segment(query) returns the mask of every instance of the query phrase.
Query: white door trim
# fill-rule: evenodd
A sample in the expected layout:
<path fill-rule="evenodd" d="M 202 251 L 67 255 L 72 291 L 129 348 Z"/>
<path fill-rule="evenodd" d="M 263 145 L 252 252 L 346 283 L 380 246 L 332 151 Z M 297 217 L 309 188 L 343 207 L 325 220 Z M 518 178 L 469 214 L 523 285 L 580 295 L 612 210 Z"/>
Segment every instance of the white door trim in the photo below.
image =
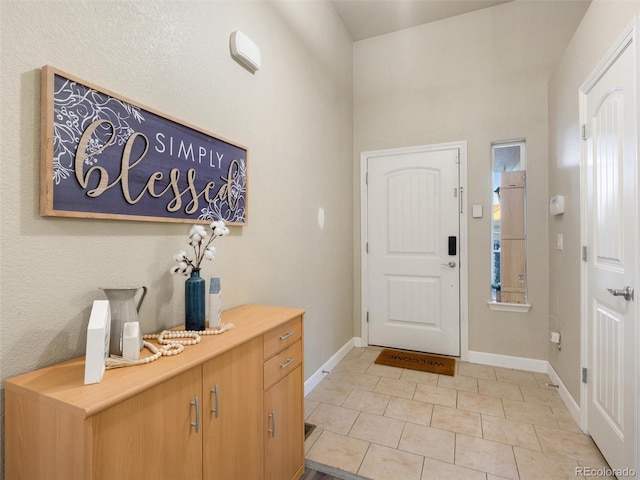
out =
<path fill-rule="evenodd" d="M 632 42 L 635 47 L 636 70 L 640 64 L 640 49 L 637 45 L 638 38 L 637 34 L 640 22 L 637 16 L 626 28 L 606 54 L 591 74 L 579 89 L 580 125 L 585 125 L 587 121 L 586 103 L 587 95 L 627 46 Z M 587 269 L 587 261 L 581 261 L 581 326 L 580 330 L 581 336 L 581 367 L 588 368 L 588 353 L 589 345 L 588 326 Z M 581 242 L 582 246 L 588 245 L 587 224 L 587 186 L 586 177 L 587 145 L 585 141 L 581 141 L 581 163 L 580 168 Z M 580 427 L 586 434 L 589 430 L 587 413 L 588 395 L 587 383 L 581 383 L 580 396 Z M 636 123 L 640 125 L 639 119 L 640 105 L 640 90 L 637 95 L 636 116 Z M 640 349 L 640 329 L 638 329 L 636 344 Z M 636 406 L 637 418 L 640 418 L 640 401 Z M 636 301 L 635 306 L 640 315 L 640 302 Z M 640 272 L 640 261 L 635 265 L 636 272 Z M 638 356 L 638 370 L 640 374 L 640 356 Z M 640 202 L 636 207 L 636 212 L 639 212 Z M 640 390 L 636 398 L 640 399 Z M 636 148 L 640 151 L 640 144 Z"/>
<path fill-rule="evenodd" d="M 462 193 L 461 201 L 462 209 L 460 216 L 460 239 L 459 243 L 460 261 L 460 358 L 464 361 L 468 360 L 469 353 L 468 330 L 468 281 L 467 206 L 466 202 L 467 184 L 467 141 L 460 141 L 447 143 L 371 151 L 361 152 L 360 171 L 361 217 L 360 245 L 361 257 L 361 332 L 362 346 L 368 346 L 368 326 L 366 317 L 369 305 L 368 292 L 368 272 L 366 247 L 367 237 L 368 204 L 366 179 L 368 159 L 383 156 L 457 149 L 460 149 L 460 159 L 459 180 Z"/>

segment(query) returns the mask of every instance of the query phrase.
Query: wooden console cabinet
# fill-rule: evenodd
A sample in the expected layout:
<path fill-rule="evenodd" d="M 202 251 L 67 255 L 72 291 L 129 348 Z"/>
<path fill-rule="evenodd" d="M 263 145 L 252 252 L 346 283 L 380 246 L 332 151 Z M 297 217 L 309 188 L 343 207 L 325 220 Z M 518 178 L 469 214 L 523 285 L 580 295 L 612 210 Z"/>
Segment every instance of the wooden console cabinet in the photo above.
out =
<path fill-rule="evenodd" d="M 227 480 L 238 479 L 297 480 L 304 472 L 303 365 L 303 309 L 247 305 L 223 313 L 223 323 L 233 323 L 236 327 L 220 335 L 202 337 L 201 344 L 187 347 L 180 355 L 160 359 L 149 364 L 106 371 L 101 384 L 84 385 L 84 358 L 76 359 L 13 378 L 5 382 L 5 471 L 7 480 L 122 480 L 146 478 L 173 480 Z"/>

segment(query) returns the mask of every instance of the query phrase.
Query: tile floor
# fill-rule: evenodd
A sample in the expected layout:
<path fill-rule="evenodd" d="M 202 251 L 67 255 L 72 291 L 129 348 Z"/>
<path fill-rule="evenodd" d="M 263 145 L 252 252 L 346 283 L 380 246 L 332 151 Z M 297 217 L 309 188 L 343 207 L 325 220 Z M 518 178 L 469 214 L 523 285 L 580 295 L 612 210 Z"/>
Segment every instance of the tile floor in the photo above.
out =
<path fill-rule="evenodd" d="M 608 466 L 591 438 L 580 431 L 555 389 L 546 385 L 550 381 L 547 375 L 457 361 L 454 377 L 373 364 L 380 348 L 353 348 L 333 371 L 305 398 L 305 421 L 317 426 L 305 442 L 307 459 L 376 480 L 417 480 L 450 479 L 460 480 L 539 479 L 547 480 L 584 478 L 579 472 L 581 467 L 604 468 Z"/>

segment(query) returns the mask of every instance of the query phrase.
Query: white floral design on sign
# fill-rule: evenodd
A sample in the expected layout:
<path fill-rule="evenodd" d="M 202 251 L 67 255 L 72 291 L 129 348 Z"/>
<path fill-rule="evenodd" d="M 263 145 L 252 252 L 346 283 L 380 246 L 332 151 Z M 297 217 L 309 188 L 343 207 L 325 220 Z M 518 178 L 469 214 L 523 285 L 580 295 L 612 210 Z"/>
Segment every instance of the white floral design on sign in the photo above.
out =
<path fill-rule="evenodd" d="M 60 88 L 55 91 L 54 98 L 54 153 L 53 172 L 54 182 L 57 184 L 73 175 L 73 168 L 77 146 L 82 135 L 88 126 L 95 121 L 101 119 L 108 119 L 115 127 L 115 141 L 122 146 L 135 131 L 130 124 L 136 122 L 140 124 L 146 121 L 139 109 L 125 102 L 101 93 L 71 80 L 66 79 Z M 88 151 L 94 152 L 102 148 L 112 135 L 110 129 L 104 128 L 96 131 L 96 136 L 92 138 L 89 143 Z M 98 163 L 99 153 L 84 160 L 89 164 Z"/>

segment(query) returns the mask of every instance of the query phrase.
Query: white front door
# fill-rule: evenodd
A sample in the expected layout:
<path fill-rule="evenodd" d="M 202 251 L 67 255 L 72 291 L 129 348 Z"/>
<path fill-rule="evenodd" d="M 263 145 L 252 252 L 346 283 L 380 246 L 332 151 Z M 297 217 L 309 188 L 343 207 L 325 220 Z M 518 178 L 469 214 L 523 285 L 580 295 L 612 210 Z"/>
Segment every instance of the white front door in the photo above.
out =
<path fill-rule="evenodd" d="M 381 152 L 367 159 L 368 184 L 367 189 L 368 295 L 368 344 L 456 356 L 460 355 L 460 234 L 459 148 L 432 150 L 426 147 Z"/>
<path fill-rule="evenodd" d="M 629 31 L 629 36 L 623 38 L 582 89 L 582 112 L 585 128 L 584 140 L 586 156 L 585 173 L 586 203 L 585 232 L 587 246 L 585 315 L 586 321 L 587 372 L 586 401 L 588 431 L 613 469 L 637 468 L 637 378 L 638 350 L 637 345 L 638 295 L 632 293 L 637 284 L 638 274 L 638 235 L 637 100 L 635 40 Z"/>

